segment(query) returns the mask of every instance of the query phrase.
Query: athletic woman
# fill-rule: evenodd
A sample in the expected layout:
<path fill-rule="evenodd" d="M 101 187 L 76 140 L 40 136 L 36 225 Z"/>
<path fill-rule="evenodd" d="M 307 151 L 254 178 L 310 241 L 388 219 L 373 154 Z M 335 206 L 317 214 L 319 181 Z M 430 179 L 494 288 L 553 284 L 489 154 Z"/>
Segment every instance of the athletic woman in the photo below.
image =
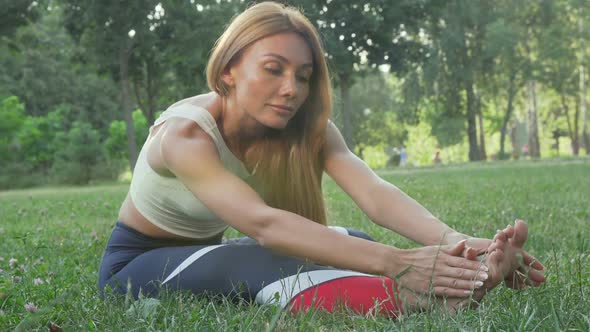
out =
<path fill-rule="evenodd" d="M 216 44 L 208 63 L 207 78 L 211 92 L 179 101 L 168 108 L 153 125 L 138 158 L 129 192 L 122 206 L 100 267 L 99 287 L 114 292 L 156 296 L 165 290 L 176 290 L 214 296 L 218 295 L 260 303 L 277 302 L 294 312 L 312 307 L 331 311 L 343 305 L 358 313 L 379 312 L 395 316 L 406 310 L 420 309 L 426 305 L 421 295 L 434 294 L 439 303 L 451 309 L 483 294 L 507 277 L 515 288 L 524 284 L 517 257 L 523 255 L 525 264 L 533 267 L 526 280 L 535 285 L 543 282 L 542 265 L 522 249 L 527 235 L 526 224 L 522 223 L 499 232 L 494 241 L 469 237 L 450 228 L 393 185 L 381 179 L 348 149 L 336 126 L 330 120 L 332 93 L 323 50 L 316 29 L 298 10 L 271 2 L 265 2 L 251 7 L 235 18 Z M 343 227 L 328 227 L 321 187 L 324 171 L 336 182 L 375 223 L 423 244 L 419 249 L 403 250 L 373 241 L 367 234 Z M 248 237 L 222 241 L 223 233 L 230 226 Z M 490 252 L 484 259 L 476 259 L 481 252 Z"/>

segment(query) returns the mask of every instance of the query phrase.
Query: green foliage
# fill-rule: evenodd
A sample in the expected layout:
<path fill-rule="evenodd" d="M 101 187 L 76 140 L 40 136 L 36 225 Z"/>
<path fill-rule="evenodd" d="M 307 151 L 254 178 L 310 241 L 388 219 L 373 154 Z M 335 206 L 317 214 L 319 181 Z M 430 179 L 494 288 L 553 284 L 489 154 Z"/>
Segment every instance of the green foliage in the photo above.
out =
<path fill-rule="evenodd" d="M 14 140 L 14 136 L 19 130 L 25 120 L 25 113 L 24 106 L 16 96 L 11 96 L 0 101 L 0 119 L 3 119 L 0 122 L 0 154 L 3 156 L 0 160 L 0 165 L 9 160 L 13 154 L 9 152 L 15 147 L 13 146 Z"/>
<path fill-rule="evenodd" d="M 100 136 L 98 132 L 87 123 L 75 122 L 72 127 L 68 132 L 59 132 L 53 143 L 56 151 L 54 163 L 51 170 L 52 176 L 56 178 L 58 183 L 77 184 L 87 184 L 93 178 L 94 166 L 104 164 L 105 158 L 105 153 L 104 148 L 100 141 Z"/>
<path fill-rule="evenodd" d="M 126 160 L 128 158 L 127 141 L 126 125 L 124 121 L 113 121 L 110 126 L 108 132 L 108 136 L 105 142 L 105 145 L 109 158 L 114 159 L 122 159 Z M 146 140 L 149 133 L 149 126 L 146 119 L 141 110 L 138 109 L 133 112 L 133 119 L 136 141 L 142 144 Z"/>
<path fill-rule="evenodd" d="M 580 111 L 579 66 L 590 58 L 590 27 L 590 8 L 585 0 L 536 1 L 514 0 L 391 1 L 383 0 L 359 3 L 353 1 L 293 0 L 287 2 L 302 9 L 320 31 L 335 84 L 350 86 L 350 101 L 336 95 L 334 122 L 342 128 L 348 122 L 347 142 L 357 143 L 355 151 L 372 164 L 380 166 L 386 146 L 398 146 L 405 142 L 425 142 L 424 150 L 442 149 L 445 161 L 466 159 L 454 156 L 464 151 L 468 114 L 473 114 L 475 100 L 481 99 L 486 144 L 490 156 L 498 150 L 499 132 L 505 133 L 505 149 L 511 149 L 510 129 L 516 125 L 518 150 L 526 139 L 526 97 L 522 88 L 528 79 L 536 79 L 537 85 L 541 148 L 544 154 L 557 155 L 553 131 L 569 136 L 560 139 L 560 156 L 569 155 L 574 138 L 581 132 L 583 116 Z M 68 133 L 76 121 L 90 124 L 107 150 L 106 167 L 98 167 L 111 177 L 129 155 L 119 89 L 121 51 L 128 51 L 131 106 L 124 109 L 142 109 L 145 119 L 133 114 L 136 141 L 143 142 L 149 125 L 159 110 L 178 100 L 207 90 L 204 71 L 211 48 L 231 17 L 245 8 L 248 2 L 207 0 L 199 1 L 95 1 L 73 0 L 41 1 L 0 1 L 0 117 L 0 174 L 4 180 L 2 188 L 32 184 L 49 182 L 47 171 L 53 168 L 58 150 L 54 140 L 61 133 Z M 388 65 L 393 74 L 377 72 L 378 65 Z M 427 165 L 431 158 L 431 151 L 419 154 Z M 131 29 L 136 33 L 131 39 L 128 34 Z M 32 172 L 39 177 L 24 176 Z"/>
<path fill-rule="evenodd" d="M 387 79 L 387 74 L 381 73 L 374 73 L 366 76 L 358 80 L 353 86 L 351 90 L 352 119 L 354 140 L 356 144 L 357 151 L 361 152 L 369 147 L 382 147 L 400 146 L 406 138 L 407 133 L 402 123 L 399 119 L 399 115 L 398 96 L 395 92 L 395 87 L 396 81 Z"/>
<path fill-rule="evenodd" d="M 69 108 L 65 107 L 58 108 L 44 116 L 25 116 L 24 105 L 20 104 L 16 97 L 11 97 L 3 101 L 0 112 L 0 116 L 4 116 L 9 120 L 3 123 L 9 127 L 2 129 L 0 133 L 8 135 L 8 140 L 0 140 L 11 144 L 0 144 L 3 156 L 8 156 L 0 161 L 4 166 L 0 172 L 0 188 L 14 188 L 25 187 L 47 183 L 46 172 L 53 164 L 57 149 L 54 143 L 56 136 L 65 129 L 64 120 L 70 113 Z"/>
<path fill-rule="evenodd" d="M 10 0 L 2 0 L 0 3 L 0 37 L 11 36 L 19 26 L 25 25 L 32 21 L 38 19 L 40 15 L 39 8 L 43 3 L 45 1 L 25 0 L 14 1 Z"/>
<path fill-rule="evenodd" d="M 83 59 L 84 50 L 74 43 L 63 27 L 63 15 L 59 7 L 53 7 L 52 11 L 41 10 L 43 16 L 36 22 L 18 29 L 12 41 L 18 47 L 12 50 L 0 42 L 0 95 L 15 95 L 26 104 L 26 114 L 36 116 L 42 116 L 59 107 L 68 107 L 72 110 L 71 117 L 65 120 L 70 123 L 76 120 L 88 121 L 96 128 L 104 129 L 114 119 L 118 116 L 116 104 L 117 96 L 113 81 L 96 71 L 96 64 Z"/>
<path fill-rule="evenodd" d="M 19 144 L 20 160 L 27 164 L 32 169 L 39 172 L 43 172 L 50 168 L 54 161 L 55 155 L 59 148 L 55 143 L 56 137 L 68 128 L 64 125 L 67 123 L 65 119 L 71 115 L 71 110 L 67 107 L 60 107 L 44 116 L 28 116 L 17 135 L 17 140 Z"/>

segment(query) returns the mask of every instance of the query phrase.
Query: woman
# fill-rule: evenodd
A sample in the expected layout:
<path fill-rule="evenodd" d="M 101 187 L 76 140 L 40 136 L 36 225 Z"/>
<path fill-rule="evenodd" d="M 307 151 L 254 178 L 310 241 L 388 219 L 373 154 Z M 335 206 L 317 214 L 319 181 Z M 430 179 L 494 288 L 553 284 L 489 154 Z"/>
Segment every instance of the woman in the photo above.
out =
<path fill-rule="evenodd" d="M 312 307 L 333 310 L 341 302 L 360 314 L 375 310 L 396 316 L 405 309 L 422 308 L 421 293 L 448 297 L 447 306 L 462 304 L 476 289 L 476 298 L 505 278 L 515 275 L 517 254 L 523 253 L 526 264 L 542 269 L 522 248 L 526 237 L 526 225 L 521 224 L 498 233 L 495 241 L 469 238 L 439 221 L 425 209 L 394 186 L 384 181 L 348 150 L 337 128 L 329 120 L 332 98 L 328 72 L 318 34 L 311 23 L 296 9 L 270 2 L 253 6 L 235 18 L 216 44 L 207 67 L 208 84 L 213 92 L 180 101 L 170 107 L 154 124 L 139 156 L 128 196 L 124 202 L 101 264 L 98 286 L 122 293 L 157 295 L 162 289 L 185 290 L 198 294 L 223 295 L 262 303 L 275 300 L 295 311 Z M 364 233 L 339 227 L 327 228 L 320 181 L 325 170 L 374 222 L 425 245 L 419 249 L 403 250 L 375 242 Z M 223 233 L 229 225 L 249 237 L 221 242 Z M 475 257 L 486 249 L 492 252 L 483 264 Z M 543 282 L 542 274 L 534 270 L 530 274 L 533 283 Z"/>

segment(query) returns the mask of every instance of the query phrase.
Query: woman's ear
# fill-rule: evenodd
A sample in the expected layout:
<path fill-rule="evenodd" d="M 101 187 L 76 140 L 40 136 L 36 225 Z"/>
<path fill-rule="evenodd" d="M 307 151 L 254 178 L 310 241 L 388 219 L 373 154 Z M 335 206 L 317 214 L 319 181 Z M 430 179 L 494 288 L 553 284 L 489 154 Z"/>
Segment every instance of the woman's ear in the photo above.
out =
<path fill-rule="evenodd" d="M 222 82 L 229 88 L 233 87 L 235 85 L 235 81 L 230 67 L 229 67 L 225 69 L 222 74 L 221 77 Z"/>

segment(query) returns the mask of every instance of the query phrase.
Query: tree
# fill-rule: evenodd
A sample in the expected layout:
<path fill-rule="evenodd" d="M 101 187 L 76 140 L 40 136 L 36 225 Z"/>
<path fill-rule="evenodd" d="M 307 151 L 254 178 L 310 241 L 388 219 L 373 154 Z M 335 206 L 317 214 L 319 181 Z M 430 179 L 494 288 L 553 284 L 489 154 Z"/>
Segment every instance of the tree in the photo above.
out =
<path fill-rule="evenodd" d="M 360 111 L 352 109 L 350 89 L 356 78 L 368 71 L 375 71 L 379 65 L 386 64 L 395 72 L 404 73 L 410 65 L 424 56 L 424 50 L 418 38 L 421 22 L 435 6 L 430 5 L 436 2 L 427 0 L 413 1 L 400 1 L 380 0 L 362 4 L 351 2 L 324 0 L 316 1 L 308 0 L 296 2 L 317 25 L 323 38 L 328 59 L 340 91 L 340 108 L 343 135 L 350 149 L 354 151 L 355 146 L 353 125 L 354 113 Z"/>
<path fill-rule="evenodd" d="M 505 1 L 497 1 L 498 11 L 498 19 L 490 24 L 487 28 L 487 37 L 485 42 L 488 46 L 488 49 L 494 49 L 493 53 L 497 55 L 494 59 L 493 73 L 489 77 L 488 85 L 491 89 L 493 98 L 500 99 L 504 98 L 506 105 L 504 113 L 502 118 L 500 130 L 500 148 L 498 157 L 502 160 L 508 157 L 505 151 L 506 136 L 508 133 L 508 126 L 514 113 L 514 106 L 517 95 L 524 83 L 525 62 L 526 60 L 523 55 L 522 44 L 525 38 L 525 30 L 522 24 L 523 19 L 521 11 L 514 11 L 514 8 L 527 5 L 520 0 L 507 0 Z"/>
<path fill-rule="evenodd" d="M 147 17 L 158 4 L 156 0 L 135 0 L 123 2 L 115 0 L 101 1 L 63 0 L 65 16 L 65 24 L 69 32 L 94 54 L 95 58 L 112 76 L 119 83 L 121 108 L 126 122 L 127 140 L 130 168 L 134 168 L 137 157 L 137 146 L 132 116 L 133 105 L 130 82 L 130 59 L 134 48 L 144 44 L 150 39 L 150 27 L 152 23 Z"/>
<path fill-rule="evenodd" d="M 589 49 L 587 42 L 590 38 L 590 27 L 586 22 L 590 19 L 590 10 L 584 1 L 576 0 L 571 0 L 572 8 L 576 9 L 575 14 L 578 25 L 578 33 L 577 44 L 579 63 L 579 81 L 580 111 L 582 118 L 582 141 L 587 155 L 590 155 L 590 137 L 588 129 L 588 117 L 587 94 L 587 87 L 586 83 L 587 77 L 587 68 L 585 63 L 589 57 L 588 55 Z"/>
<path fill-rule="evenodd" d="M 142 41 L 137 43 L 133 49 L 130 59 L 130 76 L 135 94 L 136 100 L 149 123 L 153 123 L 155 114 L 162 106 L 198 93 L 207 89 L 205 71 L 209 54 L 216 40 L 221 34 L 225 23 L 245 5 L 239 2 L 219 3 L 212 0 L 205 0 L 196 4 L 186 1 L 162 1 L 148 14 L 147 18 L 150 23 Z"/>
<path fill-rule="evenodd" d="M 352 108 L 361 111 L 352 113 L 353 117 L 354 129 L 353 136 L 357 149 L 359 157 L 363 160 L 363 152 L 366 147 L 373 146 L 381 146 L 385 147 L 398 146 L 402 145 L 407 136 L 407 132 L 403 126 L 396 111 L 402 109 L 399 106 L 399 97 L 395 95 L 397 87 L 392 85 L 396 82 L 389 78 L 392 75 L 378 72 L 358 79 L 351 89 L 351 96 Z"/>
<path fill-rule="evenodd" d="M 9 0 L 2 0 L 0 3 L 0 37 L 5 41 L 10 42 L 9 37 L 13 35 L 20 26 L 26 25 L 38 19 L 40 15 L 39 10 L 40 4 L 38 3 L 44 1 L 26 0 L 21 0 L 17 1 Z"/>
<path fill-rule="evenodd" d="M 117 95 L 111 79 L 97 73 L 96 68 L 92 63 L 80 61 L 80 51 L 64 28 L 61 8 L 55 6 L 49 9 L 38 9 L 40 16 L 38 20 L 16 30 L 11 40 L 15 48 L 11 49 L 0 43 L 0 95 L 8 96 L 13 94 L 26 104 L 26 114 L 36 116 L 42 116 L 60 107 L 69 107 L 72 111 L 69 118 L 63 119 L 70 124 L 76 120 L 87 121 L 97 128 L 105 128 L 115 117 L 116 105 L 113 101 Z"/>
<path fill-rule="evenodd" d="M 424 90 L 437 108 L 437 114 L 431 117 L 433 133 L 442 145 L 446 145 L 458 142 L 461 136 L 457 135 L 462 124 L 466 121 L 466 129 L 469 145 L 469 161 L 485 159 L 485 151 L 483 135 L 483 115 L 481 111 L 482 100 L 478 85 L 482 85 L 492 68 L 493 60 L 496 55 L 485 43 L 488 27 L 497 20 L 496 8 L 490 2 L 481 0 L 477 1 L 454 0 L 447 2 L 437 15 L 432 15 L 428 21 L 426 33 L 430 39 L 429 60 L 419 71 L 423 76 L 423 84 L 427 85 Z M 450 137 L 446 135 L 449 128 L 455 129 L 455 135 Z M 477 119 L 479 115 L 480 139 L 478 144 L 477 125 Z"/>
<path fill-rule="evenodd" d="M 567 2 L 555 3 L 551 11 L 556 10 L 560 15 L 552 15 L 551 19 L 539 33 L 540 38 L 543 42 L 538 44 L 539 61 L 538 80 L 555 91 L 559 97 L 561 109 L 560 113 L 565 116 L 574 155 L 578 155 L 580 146 L 580 126 L 579 122 L 580 114 L 580 108 L 571 106 L 572 99 L 577 106 L 579 91 L 579 76 L 578 72 L 579 66 L 576 60 L 576 40 L 578 36 L 577 16 Z"/>

